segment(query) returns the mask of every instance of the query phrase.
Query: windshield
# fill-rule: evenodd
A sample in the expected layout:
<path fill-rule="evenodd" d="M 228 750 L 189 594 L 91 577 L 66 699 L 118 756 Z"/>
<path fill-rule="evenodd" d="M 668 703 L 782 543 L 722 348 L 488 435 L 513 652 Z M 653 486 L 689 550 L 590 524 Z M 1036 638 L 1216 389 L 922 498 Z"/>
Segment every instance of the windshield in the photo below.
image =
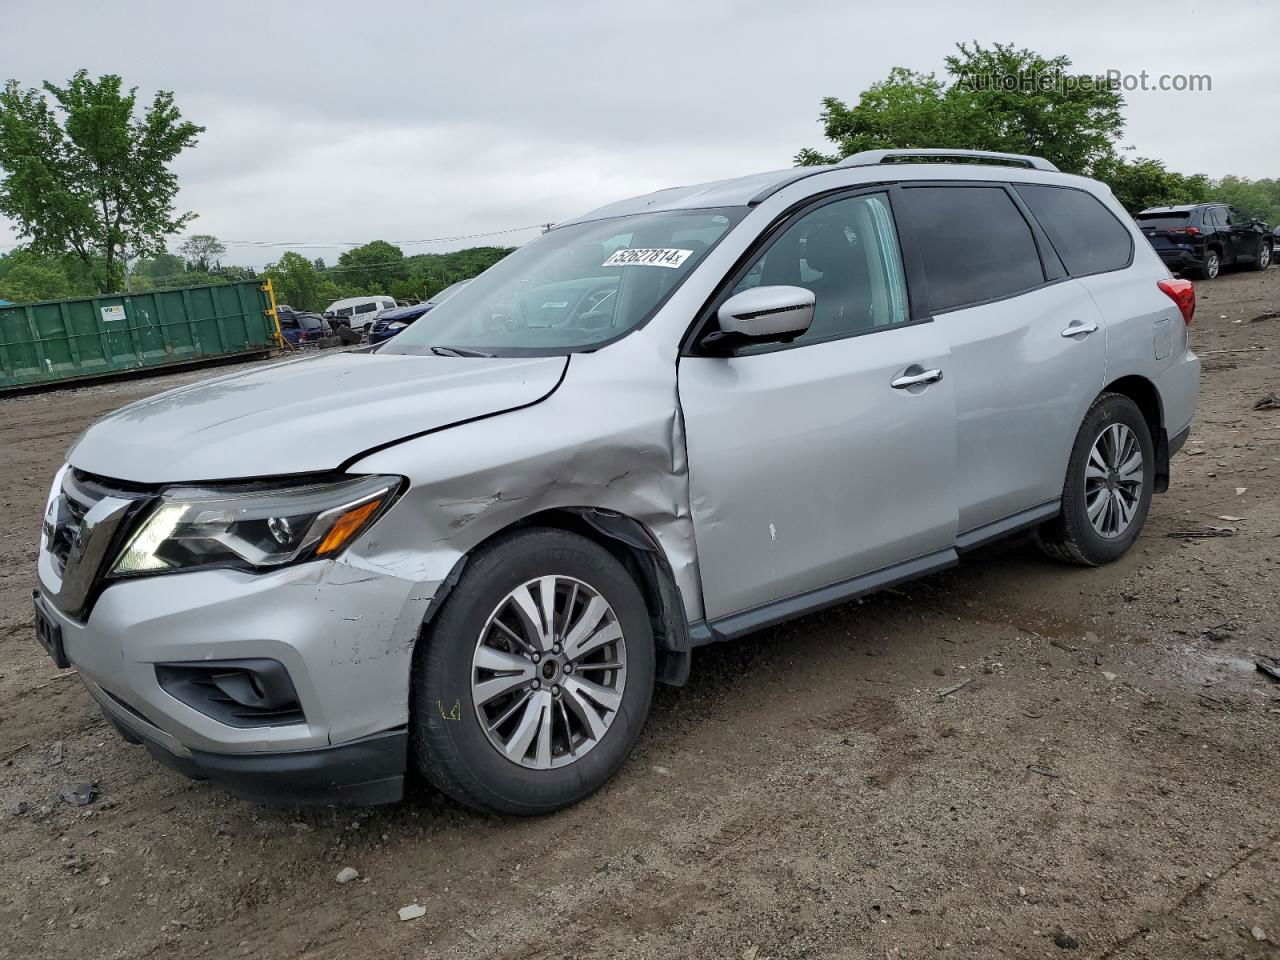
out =
<path fill-rule="evenodd" d="M 474 355 L 506 355 L 565 352 L 595 347 L 622 336 L 641 325 L 680 284 L 713 245 L 746 213 L 746 207 L 705 210 L 656 212 L 577 224 L 552 230 L 504 258 L 432 310 L 430 323 L 415 324 L 379 351 L 387 353 L 420 353 L 449 348 Z"/>

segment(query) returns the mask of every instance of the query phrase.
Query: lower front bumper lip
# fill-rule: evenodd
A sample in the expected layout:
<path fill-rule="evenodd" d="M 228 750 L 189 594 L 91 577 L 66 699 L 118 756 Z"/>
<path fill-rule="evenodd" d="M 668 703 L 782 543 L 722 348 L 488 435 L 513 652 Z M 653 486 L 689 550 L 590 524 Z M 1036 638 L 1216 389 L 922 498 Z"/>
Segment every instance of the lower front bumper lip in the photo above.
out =
<path fill-rule="evenodd" d="M 219 753 L 186 747 L 82 674 L 82 680 L 120 734 L 130 743 L 142 743 L 155 758 L 191 779 L 211 781 L 245 800 L 274 805 L 318 805 L 337 804 L 368 805 L 396 802 L 403 798 L 409 734 L 401 727 L 333 746 L 269 753 Z"/>

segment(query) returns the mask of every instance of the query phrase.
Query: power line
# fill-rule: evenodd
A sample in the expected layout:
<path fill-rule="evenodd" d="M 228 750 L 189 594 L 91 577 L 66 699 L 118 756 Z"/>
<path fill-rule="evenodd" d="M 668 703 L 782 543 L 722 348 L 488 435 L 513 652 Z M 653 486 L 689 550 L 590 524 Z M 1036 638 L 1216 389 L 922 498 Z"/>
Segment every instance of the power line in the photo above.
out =
<path fill-rule="evenodd" d="M 225 240 L 218 238 L 220 242 L 227 246 L 264 248 L 265 247 L 284 247 L 296 249 L 312 249 L 362 246 L 374 241 L 297 241 L 247 240 Z M 537 229 L 545 231 L 550 225 L 546 223 L 539 223 L 528 225 L 462 235 L 421 239 L 383 241 L 398 246 L 407 246 L 461 241 L 521 232 Z M 7 245 L 0 245 L 0 250 L 15 250 L 22 246 L 21 242 Z M 175 243 L 180 243 L 186 240 L 189 236 L 173 238 Z"/>
<path fill-rule="evenodd" d="M 529 225 L 455 236 L 420 239 L 382 241 L 398 246 L 404 246 L 459 241 L 520 232 L 536 229 L 543 229 L 547 224 L 539 223 Z M 219 239 L 223 244 L 233 246 L 311 248 L 363 246 L 372 241 L 316 241 L 300 242 L 278 241 L 253 241 L 223 240 Z"/>

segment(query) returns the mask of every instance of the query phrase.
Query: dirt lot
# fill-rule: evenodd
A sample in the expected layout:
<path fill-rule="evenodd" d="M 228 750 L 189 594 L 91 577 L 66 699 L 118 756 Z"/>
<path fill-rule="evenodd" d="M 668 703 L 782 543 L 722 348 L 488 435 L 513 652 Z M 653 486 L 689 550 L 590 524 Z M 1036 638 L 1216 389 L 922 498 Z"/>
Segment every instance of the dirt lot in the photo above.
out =
<path fill-rule="evenodd" d="M 1172 492 L 1156 499 L 1146 533 L 1126 559 L 1104 570 L 1068 569 L 1043 560 L 1025 538 L 979 551 L 956 570 L 697 655 L 689 687 L 659 690 L 653 717 L 636 753 L 611 785 L 575 810 L 539 820 L 503 820 L 464 812 L 425 792 L 395 807 L 296 811 L 256 807 L 169 772 L 111 732 L 74 676 L 60 674 L 33 642 L 29 597 L 43 496 L 68 444 L 92 419 L 125 402 L 202 375 L 193 373 L 0 401 L 4 526 L 0 531 L 0 914 L 0 956 L 60 958 L 210 957 L 767 958 L 1055 957 L 1162 958 L 1280 957 L 1280 685 L 1254 669 L 1257 657 L 1280 652 L 1280 410 L 1253 410 L 1254 401 L 1280 386 L 1280 269 L 1202 283 L 1194 341 L 1205 358 L 1204 396 L 1190 445 L 1175 461 Z M 77 781 L 97 781 L 101 797 L 81 809 L 60 798 Z M 401 923 L 396 910 L 414 902 L 427 908 L 423 918 Z M 1233 536 L 1179 538 L 1211 526 L 1234 530 Z M 338 886 L 334 875 L 349 864 L 362 879 Z"/>

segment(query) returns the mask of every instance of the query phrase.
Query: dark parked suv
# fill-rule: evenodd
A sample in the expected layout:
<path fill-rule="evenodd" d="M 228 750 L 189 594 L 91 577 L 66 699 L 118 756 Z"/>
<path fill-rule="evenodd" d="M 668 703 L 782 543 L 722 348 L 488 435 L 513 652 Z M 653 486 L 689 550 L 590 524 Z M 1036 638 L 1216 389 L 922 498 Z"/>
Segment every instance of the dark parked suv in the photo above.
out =
<path fill-rule="evenodd" d="M 1134 218 L 1163 261 L 1171 270 L 1204 279 L 1214 279 L 1223 266 L 1247 265 L 1257 270 L 1267 269 L 1273 255 L 1273 239 L 1270 229 L 1259 220 L 1250 220 L 1234 207 L 1219 203 L 1148 208 Z"/>

